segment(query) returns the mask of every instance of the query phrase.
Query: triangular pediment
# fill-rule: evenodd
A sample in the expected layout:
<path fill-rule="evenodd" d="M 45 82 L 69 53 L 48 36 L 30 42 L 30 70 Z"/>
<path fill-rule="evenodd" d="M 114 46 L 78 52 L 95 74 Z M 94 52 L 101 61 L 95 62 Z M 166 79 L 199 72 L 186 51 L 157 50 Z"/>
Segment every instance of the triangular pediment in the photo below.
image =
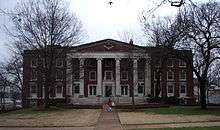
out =
<path fill-rule="evenodd" d="M 111 39 L 106 39 L 102 40 L 94 42 L 81 45 L 75 47 L 72 49 L 76 52 L 82 52 L 80 53 L 85 52 L 121 52 L 138 51 L 144 51 L 144 48 L 140 46 L 135 45 L 124 42 Z"/>

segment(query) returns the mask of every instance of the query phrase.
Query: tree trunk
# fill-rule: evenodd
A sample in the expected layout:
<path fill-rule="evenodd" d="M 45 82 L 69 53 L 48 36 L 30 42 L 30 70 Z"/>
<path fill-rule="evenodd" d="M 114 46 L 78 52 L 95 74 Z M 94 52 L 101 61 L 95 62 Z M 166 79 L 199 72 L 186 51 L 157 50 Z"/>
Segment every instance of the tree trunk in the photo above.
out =
<path fill-rule="evenodd" d="M 206 81 L 207 80 L 203 79 L 199 82 L 200 86 L 200 101 L 201 109 L 207 109 L 206 98 Z"/>

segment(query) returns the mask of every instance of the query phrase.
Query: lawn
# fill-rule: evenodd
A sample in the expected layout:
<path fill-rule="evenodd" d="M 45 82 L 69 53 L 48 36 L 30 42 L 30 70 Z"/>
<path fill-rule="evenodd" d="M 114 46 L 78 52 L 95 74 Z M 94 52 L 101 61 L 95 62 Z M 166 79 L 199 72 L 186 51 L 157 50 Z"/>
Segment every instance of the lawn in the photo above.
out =
<path fill-rule="evenodd" d="M 167 128 L 153 129 L 144 129 L 147 130 L 220 130 L 220 127 L 191 127 L 189 128 Z"/>
<path fill-rule="evenodd" d="M 201 110 L 199 106 L 171 106 L 173 107 L 163 108 L 153 108 L 147 109 L 146 108 L 145 113 L 148 113 L 160 114 L 167 115 L 174 114 L 191 115 L 213 115 L 220 116 L 220 107 L 218 106 L 214 106 L 210 107 L 209 106 L 207 110 Z"/>
<path fill-rule="evenodd" d="M 92 126 L 96 124 L 101 111 L 100 109 L 73 109 L 55 108 L 54 107 L 47 110 L 26 109 L 23 109 L 6 113 L 4 113 L 0 114 L 0 126 L 16 126 L 31 127 L 35 127 L 35 126 L 39 127 L 43 127 L 62 126 Z"/>

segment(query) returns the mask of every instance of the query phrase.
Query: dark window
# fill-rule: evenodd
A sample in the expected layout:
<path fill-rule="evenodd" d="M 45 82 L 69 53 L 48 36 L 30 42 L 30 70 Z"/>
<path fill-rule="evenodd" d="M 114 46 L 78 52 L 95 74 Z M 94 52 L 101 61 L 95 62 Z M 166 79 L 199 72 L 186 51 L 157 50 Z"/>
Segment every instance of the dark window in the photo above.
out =
<path fill-rule="evenodd" d="M 168 59 L 167 62 L 167 66 L 169 67 L 173 67 L 173 59 Z"/>
<path fill-rule="evenodd" d="M 108 80 L 112 80 L 113 77 L 112 72 L 113 71 L 106 71 L 105 74 L 105 79 Z"/>
<path fill-rule="evenodd" d="M 60 59 L 56 59 L 56 67 L 62 67 L 63 65 L 63 60 L 59 58 Z"/>
<path fill-rule="evenodd" d="M 172 72 L 171 70 L 167 72 L 167 79 L 169 80 L 173 80 L 174 79 L 174 75 L 173 70 Z"/>
<path fill-rule="evenodd" d="M 92 59 L 88 59 L 87 64 L 89 65 L 87 66 L 95 67 L 97 63 L 97 61 Z"/>
<path fill-rule="evenodd" d="M 109 67 L 113 66 L 113 61 L 109 59 L 107 60 L 105 60 L 104 64 L 105 62 L 105 67 Z"/>
<path fill-rule="evenodd" d="M 63 78 L 63 71 L 61 70 L 57 70 L 56 73 L 56 79 L 58 80 L 62 80 Z"/>
<path fill-rule="evenodd" d="M 75 80 L 79 80 L 79 76 L 80 78 L 79 73 L 80 72 L 74 72 L 73 75 L 73 79 Z"/>
<path fill-rule="evenodd" d="M 121 88 L 121 95 L 128 95 L 128 86 L 126 85 L 122 85 Z"/>
<path fill-rule="evenodd" d="M 143 93 L 143 88 L 145 87 L 141 84 L 139 84 L 138 87 L 138 93 L 141 94 Z"/>
<path fill-rule="evenodd" d="M 180 73 L 180 79 L 186 79 L 186 71 L 185 70 L 181 70 Z"/>
<path fill-rule="evenodd" d="M 140 80 L 144 80 L 144 71 L 138 71 L 138 79 Z"/>
<path fill-rule="evenodd" d="M 61 94 L 62 92 L 62 86 L 58 85 L 57 88 L 57 93 Z"/>
<path fill-rule="evenodd" d="M 36 59 L 32 59 L 31 62 L 31 67 L 37 67 L 37 57 Z"/>
<path fill-rule="evenodd" d="M 182 60 L 179 60 L 179 66 L 182 67 L 186 67 L 186 62 Z"/>
<path fill-rule="evenodd" d="M 32 85 L 30 86 L 31 92 L 32 93 L 37 93 L 37 89 L 36 85 Z"/>
<path fill-rule="evenodd" d="M 74 89 L 74 93 L 80 93 L 80 84 L 75 84 L 73 85 Z"/>
<path fill-rule="evenodd" d="M 36 80 L 37 78 L 37 70 L 32 70 L 31 77 L 32 80 Z"/>
<path fill-rule="evenodd" d="M 181 85 L 180 88 L 180 93 L 186 93 L 186 86 L 185 85 Z"/>
<path fill-rule="evenodd" d="M 172 85 L 168 85 L 168 93 L 173 93 L 174 92 L 173 88 L 174 89 Z"/>
<path fill-rule="evenodd" d="M 89 87 L 89 95 L 96 95 L 96 86 L 92 86 L 94 85 L 90 86 Z"/>
<path fill-rule="evenodd" d="M 95 81 L 96 79 L 96 71 L 90 71 L 89 74 L 89 80 L 91 81 Z"/>
<path fill-rule="evenodd" d="M 121 74 L 121 80 L 128 80 L 128 72 L 126 71 L 122 71 Z"/>

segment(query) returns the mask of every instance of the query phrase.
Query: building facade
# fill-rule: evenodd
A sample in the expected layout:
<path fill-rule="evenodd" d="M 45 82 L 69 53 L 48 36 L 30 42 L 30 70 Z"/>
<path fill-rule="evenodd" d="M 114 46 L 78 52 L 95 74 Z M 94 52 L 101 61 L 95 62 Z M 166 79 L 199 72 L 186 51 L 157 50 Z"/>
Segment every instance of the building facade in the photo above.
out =
<path fill-rule="evenodd" d="M 128 104 L 132 102 L 132 97 L 134 97 L 136 104 L 143 103 L 147 103 L 147 98 L 156 95 L 156 86 L 160 83 L 160 91 L 159 96 L 174 96 L 180 98 L 187 99 L 187 103 L 193 102 L 193 78 L 192 69 L 184 61 L 177 58 L 175 54 L 177 51 L 190 56 L 192 55 L 191 51 L 183 50 L 164 49 L 159 47 L 143 47 L 123 42 L 110 39 L 106 39 L 104 40 L 98 41 L 73 47 L 59 47 L 65 50 L 56 60 L 54 69 L 53 70 L 55 76 L 54 85 L 50 87 L 50 101 L 63 103 L 84 105 L 101 104 L 110 98 L 115 101 L 116 104 Z M 40 104 L 44 97 L 44 82 L 42 73 L 39 72 L 43 66 L 39 57 L 35 53 L 38 51 L 28 50 L 24 52 L 24 75 L 23 100 L 26 105 L 33 104 Z M 157 76 L 158 72 L 160 76 L 158 81 Z M 168 52 L 173 52 L 169 54 Z"/>

